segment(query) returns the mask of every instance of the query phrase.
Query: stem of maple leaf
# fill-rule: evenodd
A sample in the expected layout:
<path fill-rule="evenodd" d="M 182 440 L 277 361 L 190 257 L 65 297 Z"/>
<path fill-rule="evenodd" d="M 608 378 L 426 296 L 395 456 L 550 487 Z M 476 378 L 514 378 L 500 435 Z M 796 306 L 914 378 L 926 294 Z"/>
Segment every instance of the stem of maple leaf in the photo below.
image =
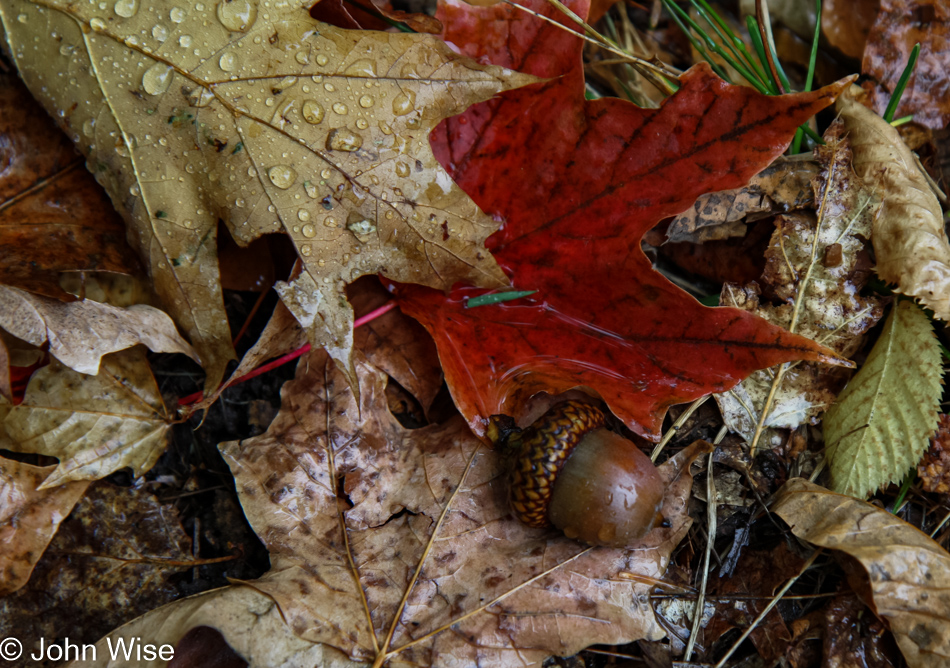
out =
<path fill-rule="evenodd" d="M 218 395 L 226 389 L 232 386 L 246 381 L 298 358 L 311 350 L 311 344 L 307 343 L 299 348 L 257 368 L 240 377 L 229 380 L 214 394 Z M 353 325 L 354 329 L 370 322 L 397 307 L 396 301 L 389 301 L 380 307 L 355 320 Z M 191 405 L 200 401 L 204 396 L 202 390 L 179 399 L 178 403 L 179 407 Z"/>

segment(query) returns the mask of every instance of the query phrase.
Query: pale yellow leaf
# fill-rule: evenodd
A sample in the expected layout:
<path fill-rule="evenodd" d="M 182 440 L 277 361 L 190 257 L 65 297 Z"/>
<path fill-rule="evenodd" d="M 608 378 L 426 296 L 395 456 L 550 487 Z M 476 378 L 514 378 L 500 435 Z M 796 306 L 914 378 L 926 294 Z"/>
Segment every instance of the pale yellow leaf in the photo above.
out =
<path fill-rule="evenodd" d="M 793 533 L 801 539 L 823 547 L 844 552 L 857 560 L 867 573 L 872 599 L 866 602 L 876 614 L 887 622 L 907 663 L 910 668 L 944 668 L 950 664 L 950 555 L 928 536 L 885 510 L 862 501 L 832 493 L 802 479 L 791 479 L 783 487 L 771 509 L 790 525 Z"/>
<path fill-rule="evenodd" d="M 881 201 L 873 222 L 872 239 L 877 262 L 876 271 L 883 280 L 897 285 L 897 292 L 915 297 L 941 320 L 950 320 L 950 244 L 946 235 L 941 207 L 910 149 L 905 145 L 896 129 L 854 99 L 849 90 L 838 98 L 836 107 L 848 131 L 853 153 L 853 169 L 865 181 L 865 188 Z"/>
<path fill-rule="evenodd" d="M 60 463 L 41 485 L 40 490 L 71 481 L 99 479 L 128 465 L 137 477 L 151 467 L 164 450 L 171 421 L 141 347 L 105 356 L 98 376 L 79 374 L 55 361 L 35 373 L 29 382 L 23 402 L 16 406 L 0 406 L 0 446 L 13 451 L 42 454 L 58 458 Z"/>
<path fill-rule="evenodd" d="M 505 284 L 507 280 L 482 243 L 499 225 L 479 210 L 434 159 L 427 137 L 438 122 L 506 89 L 537 80 L 499 67 L 482 66 L 453 52 L 437 38 L 423 35 L 344 30 L 310 19 L 307 1 L 248 0 L 199 3 L 161 3 L 1 0 L 0 12 L 7 48 L 28 86 L 72 137 L 130 226 L 130 237 L 145 260 L 164 306 L 188 335 L 207 369 L 207 387 L 216 387 L 233 352 L 222 300 L 216 253 L 216 229 L 221 218 L 241 245 L 267 233 L 284 232 L 292 239 L 306 270 L 299 279 L 278 289 L 316 346 L 325 346 L 354 382 L 351 362 L 353 313 L 344 295 L 344 285 L 362 275 L 381 273 L 395 280 L 448 289 L 458 280 L 491 287 Z"/>
<path fill-rule="evenodd" d="M 190 356 L 197 361 L 197 355 L 189 344 L 180 337 L 171 319 L 162 311 L 147 305 L 134 305 L 122 308 L 87 300 L 66 303 L 32 294 L 16 288 L 0 285 L 0 326 L 14 336 L 36 346 L 41 346 L 48 342 L 50 354 L 72 369 L 85 374 L 97 375 L 102 356 L 140 344 L 145 345 L 154 352 L 180 353 Z"/>
<path fill-rule="evenodd" d="M 900 480 L 919 459 L 936 427 L 942 388 L 941 354 L 931 323 L 921 309 L 909 300 L 901 300 L 894 305 L 879 338 L 864 364 L 825 415 L 823 425 L 833 490 L 862 498 L 887 483 Z"/>

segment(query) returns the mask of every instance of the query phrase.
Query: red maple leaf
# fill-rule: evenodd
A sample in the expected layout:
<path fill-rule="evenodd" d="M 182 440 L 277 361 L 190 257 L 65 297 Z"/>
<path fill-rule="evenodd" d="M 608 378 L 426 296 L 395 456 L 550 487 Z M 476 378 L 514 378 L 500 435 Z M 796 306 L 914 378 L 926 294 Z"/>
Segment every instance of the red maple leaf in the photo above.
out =
<path fill-rule="evenodd" d="M 519 290 L 539 290 L 532 296 L 504 304 L 465 309 L 465 300 L 486 291 L 458 286 L 449 295 L 417 286 L 399 286 L 397 293 L 403 311 L 419 320 L 433 335 L 453 398 L 475 432 L 483 435 L 488 415 L 503 413 L 517 417 L 528 398 L 539 392 L 559 393 L 578 386 L 593 391 L 633 430 L 655 440 L 668 406 L 730 388 L 754 370 L 797 359 L 833 361 L 833 353 L 810 340 L 789 333 L 741 310 L 705 307 L 652 269 L 640 246 L 641 236 L 662 219 L 685 210 L 703 193 L 739 187 L 785 150 L 799 124 L 833 101 L 843 82 L 810 94 L 770 97 L 722 82 L 701 64 L 681 77 L 681 89 L 657 110 L 641 109 L 621 99 L 585 100 L 579 37 L 506 5 L 478 9 L 454 1 L 442 3 L 438 16 L 446 27 L 444 38 L 470 56 L 547 78 L 548 82 L 506 93 L 440 125 L 430 137 L 438 159 L 484 211 L 505 222 L 486 244 Z M 535 10 L 567 25 L 569 21 L 541 0 L 529 3 Z M 569 5 L 581 16 L 586 15 L 588 0 L 576 0 Z"/>

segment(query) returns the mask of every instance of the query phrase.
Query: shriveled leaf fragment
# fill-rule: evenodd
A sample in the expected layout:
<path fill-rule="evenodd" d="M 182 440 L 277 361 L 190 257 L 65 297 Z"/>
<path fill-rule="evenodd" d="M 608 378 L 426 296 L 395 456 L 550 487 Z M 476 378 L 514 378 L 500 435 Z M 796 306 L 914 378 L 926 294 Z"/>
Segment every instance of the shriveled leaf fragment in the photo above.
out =
<path fill-rule="evenodd" d="M 250 585 L 272 597 L 295 634 L 308 641 L 329 645 L 360 661 L 388 660 L 388 665 L 536 665 L 551 654 L 568 655 L 596 642 L 617 643 L 639 638 L 658 639 L 663 636 L 645 596 L 650 586 L 616 578 L 621 571 L 661 579 L 671 552 L 690 524 L 685 509 L 691 478 L 681 469 L 704 449 L 699 444 L 660 468 L 668 487 L 664 513 L 672 527 L 656 529 L 630 550 L 583 547 L 553 531 L 530 529 L 514 520 L 508 511 L 504 467 L 498 455 L 485 449 L 459 418 L 413 431 L 402 428 L 386 408 L 385 375 L 364 363 L 358 364 L 359 402 L 329 360 L 313 354 L 300 363 L 296 379 L 284 386 L 282 410 L 264 436 L 220 446 L 233 473 L 247 517 L 270 551 L 272 571 Z"/>
<path fill-rule="evenodd" d="M 832 493 L 802 479 L 792 479 L 784 485 L 771 509 L 789 524 L 797 537 L 820 546 L 844 552 L 859 561 L 867 573 L 873 600 L 866 602 L 876 614 L 887 622 L 910 668 L 942 668 L 950 663 L 950 555 L 928 536 L 885 510 L 862 501 Z"/>
<path fill-rule="evenodd" d="M 34 567 L 62 522 L 85 491 L 89 483 L 85 481 L 73 482 L 52 489 L 38 490 L 39 486 L 55 467 L 39 467 L 0 457 L 0 596 L 6 596 L 26 584 Z"/>
<path fill-rule="evenodd" d="M 862 498 L 885 484 L 899 480 L 917 463 L 937 425 L 942 386 L 941 356 L 931 323 L 921 309 L 908 300 L 901 300 L 893 307 L 879 338 L 864 364 L 824 416 L 824 434 L 834 491 Z"/>
<path fill-rule="evenodd" d="M 841 124 L 836 122 L 825 134 L 827 144 L 816 151 L 820 170 L 813 183 L 815 212 L 803 211 L 778 216 L 766 256 L 766 268 L 759 282 L 742 286 L 725 284 L 721 297 L 721 304 L 747 309 L 773 323 L 821 343 L 847 359 L 856 352 L 864 341 L 863 334 L 877 323 L 883 313 L 878 299 L 861 295 L 870 273 L 860 262 L 870 233 L 874 207 L 851 168 L 852 154 Z M 844 370 L 810 363 L 798 363 L 785 370 L 772 369 L 755 372 L 734 388 L 715 396 L 728 426 L 751 443 L 764 410 L 768 413 L 763 423 L 765 429 L 795 428 L 802 424 L 817 424 L 818 416 L 829 407 L 848 378 Z M 778 306 L 759 296 L 763 291 L 780 302 Z"/>
<path fill-rule="evenodd" d="M 283 232 L 291 237 L 306 268 L 300 279 L 281 288 L 281 294 L 316 346 L 326 346 L 344 369 L 351 369 L 353 313 L 343 294 L 344 285 L 361 275 L 381 273 L 394 279 L 446 289 L 458 281 L 496 287 L 507 282 L 482 242 L 498 225 L 478 209 L 434 160 L 426 138 L 436 123 L 471 104 L 533 80 L 501 68 L 482 66 L 457 54 L 435 38 L 423 35 L 343 30 L 311 19 L 305 2 L 257 3 L 123 3 L 115 13 L 112 3 L 32 3 L 27 0 L 3 0 L 0 13 L 10 54 L 30 89 L 67 128 L 125 218 L 166 308 L 187 333 L 207 369 L 207 386 L 216 387 L 233 352 L 221 296 L 216 258 L 216 224 L 222 218 L 239 244 L 268 233 Z"/>
<path fill-rule="evenodd" d="M 58 458 L 60 463 L 41 485 L 42 490 L 72 481 L 99 479 L 129 465 L 137 477 L 150 468 L 164 450 L 171 421 L 142 349 L 136 348 L 104 357 L 98 376 L 79 374 L 56 361 L 36 372 L 30 380 L 23 402 L 16 406 L 0 406 L 0 446 L 16 452 L 38 453 Z"/>
<path fill-rule="evenodd" d="M 877 273 L 885 281 L 896 284 L 898 292 L 915 297 L 941 320 L 950 320 L 950 244 L 945 231 L 941 206 L 911 152 L 902 141 L 898 131 L 876 114 L 857 102 L 849 90 L 838 99 L 837 108 L 848 134 L 852 149 L 854 170 L 865 182 L 865 188 L 881 202 L 873 221 L 872 237 L 877 263 Z"/>
<path fill-rule="evenodd" d="M 785 149 L 799 123 L 831 102 L 842 83 L 802 96 L 769 97 L 723 83 L 703 64 L 682 75 L 679 91 L 656 110 L 640 109 L 620 99 L 585 100 L 580 38 L 576 34 L 503 4 L 481 10 L 449 1 L 439 10 L 447 39 L 471 55 L 551 79 L 535 87 L 509 93 L 439 127 L 432 140 L 441 160 L 484 210 L 506 222 L 488 244 L 518 290 L 537 290 L 537 294 L 509 303 L 466 309 L 466 300 L 485 291 L 459 287 L 448 295 L 410 286 L 398 293 L 403 310 L 421 321 L 434 337 L 453 398 L 476 433 L 483 434 L 489 415 L 504 413 L 517 417 L 530 396 L 584 387 L 602 396 L 614 414 L 639 434 L 655 439 L 668 406 L 731 387 L 753 370 L 799 358 L 832 360 L 827 350 L 735 309 L 706 309 L 655 271 L 641 249 L 641 237 L 661 219 L 680 213 L 704 193 L 739 187 Z M 575 25 L 548 2 L 529 2 L 528 6 L 555 21 Z M 587 16 L 587 0 L 567 3 L 579 16 Z"/>
<path fill-rule="evenodd" d="M 869 32 L 860 71 L 871 79 L 864 86 L 869 89 L 874 110 L 883 114 L 895 90 L 915 44 L 920 43 L 921 49 L 914 71 L 901 98 L 895 117 L 913 115 L 916 122 L 936 130 L 943 129 L 950 121 L 950 5 L 944 0 L 880 0 L 880 10 Z M 864 22 L 859 9 L 851 5 L 847 21 L 852 24 Z"/>
<path fill-rule="evenodd" d="M 120 218 L 113 210 L 102 188 L 97 185 L 66 137 L 59 131 L 13 73 L 0 73 L 0 188 L 0 284 L 10 285 L 55 298 L 70 299 L 59 283 L 63 272 L 80 271 L 140 272 L 140 264 L 125 240 L 125 229 Z"/>
<path fill-rule="evenodd" d="M 149 491 L 118 487 L 103 481 L 92 485 L 62 524 L 34 571 L 29 583 L 15 595 L 0 599 L 0 635 L 18 637 L 30 652 L 39 647 L 39 639 L 57 637 L 67 631 L 72 643 L 93 643 L 106 631 L 116 627 L 179 596 L 180 590 L 170 577 L 194 564 L 190 539 L 185 533 L 172 506 L 160 503 Z M 85 488 L 87 483 L 70 483 Z"/>
<path fill-rule="evenodd" d="M 81 373 L 95 375 L 99 372 L 101 357 L 142 343 L 154 352 L 181 353 L 198 360 L 193 348 L 178 334 L 173 322 L 164 312 L 147 305 L 138 305 L 122 308 L 87 300 L 68 303 L 37 296 L 16 288 L 0 285 L 0 326 L 9 333 L 36 346 L 41 346 L 49 342 L 49 353 L 72 369 Z"/>
<path fill-rule="evenodd" d="M 741 188 L 704 195 L 697 199 L 692 208 L 674 218 L 667 230 L 667 241 L 671 243 L 687 242 L 698 243 L 714 240 L 745 236 L 746 224 L 771 214 L 801 209 L 813 202 L 811 182 L 818 172 L 817 166 L 810 160 L 780 158 L 750 179 L 749 183 Z"/>

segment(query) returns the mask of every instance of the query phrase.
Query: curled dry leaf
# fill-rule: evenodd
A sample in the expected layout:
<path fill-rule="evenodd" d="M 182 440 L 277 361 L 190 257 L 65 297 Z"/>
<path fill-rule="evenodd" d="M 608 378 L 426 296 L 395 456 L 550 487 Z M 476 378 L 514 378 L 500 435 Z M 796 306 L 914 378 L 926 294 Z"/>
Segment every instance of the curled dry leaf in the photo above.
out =
<path fill-rule="evenodd" d="M 802 479 L 792 479 L 784 485 L 772 507 L 773 511 L 788 523 L 796 536 L 813 544 L 843 552 L 858 560 L 867 573 L 872 597 L 867 603 L 878 616 L 887 622 L 910 668 L 942 668 L 950 664 L 950 555 L 928 536 L 883 509 L 853 498 L 836 494 Z"/>
<path fill-rule="evenodd" d="M 325 355 L 317 353 L 301 360 L 296 379 L 283 388 L 283 408 L 264 436 L 221 445 L 222 453 L 232 470 L 247 518 L 270 551 L 272 571 L 249 585 L 273 598 L 287 623 L 301 639 L 334 647 L 356 660 L 418 665 L 536 665 L 551 654 L 568 655 L 597 642 L 616 643 L 664 636 L 648 602 L 649 586 L 617 578 L 622 571 L 641 575 L 641 581 L 662 577 L 671 552 L 690 524 L 685 507 L 692 481 L 682 468 L 705 449 L 701 442 L 659 469 L 668 486 L 664 515 L 672 526 L 654 530 L 630 550 L 585 547 L 548 530 L 531 529 L 513 520 L 507 508 L 503 463 L 474 437 L 460 418 L 414 431 L 403 429 L 388 411 L 384 391 L 386 375 L 362 362 L 358 363 L 359 401 Z M 218 627 L 230 640 L 233 630 Z M 267 660 L 255 666 L 278 665 Z"/>
<path fill-rule="evenodd" d="M 121 219 L 113 210 L 105 194 L 82 164 L 82 159 L 13 73 L 0 73 L 0 182 L 0 283 L 61 299 L 72 299 L 60 284 L 63 272 L 109 271 L 130 274 L 139 273 L 140 266 L 134 252 L 125 241 L 125 231 Z"/>
<path fill-rule="evenodd" d="M 104 357 L 98 376 L 79 374 L 56 361 L 36 372 L 30 380 L 23 402 L 16 406 L 0 405 L 0 446 L 13 451 L 43 454 L 58 458 L 60 463 L 38 489 L 45 489 L 76 480 L 91 480 L 104 477 L 125 466 L 131 467 L 136 477 L 149 469 L 164 450 L 171 419 L 167 413 L 158 388 L 141 348 L 135 348 Z"/>
<path fill-rule="evenodd" d="M 147 305 L 138 305 L 122 308 L 87 300 L 65 303 L 31 294 L 19 289 L 0 285 L 0 326 L 14 336 L 37 346 L 42 346 L 48 342 L 50 354 L 72 369 L 81 373 L 95 375 L 99 372 L 101 357 L 142 343 L 154 352 L 181 353 L 189 356 L 197 361 L 197 356 L 192 348 L 178 333 L 172 320 L 164 312 Z"/>
<path fill-rule="evenodd" d="M 240 0 L 229 2 L 140 4 L 87 3 L 2 0 L 0 10 L 6 46 L 28 86 L 77 143 L 129 225 L 130 235 L 147 265 L 166 308 L 187 333 L 206 367 L 208 388 L 216 387 L 233 352 L 221 296 L 216 258 L 216 228 L 219 217 L 242 245 L 266 233 L 285 232 L 294 242 L 306 269 L 296 283 L 280 285 L 280 293 L 315 345 L 326 346 L 343 369 L 351 369 L 353 314 L 343 292 L 345 284 L 364 274 L 381 273 L 393 279 L 447 289 L 459 280 L 486 286 L 503 286 L 507 281 L 481 242 L 498 227 L 454 183 L 433 157 L 426 136 L 440 120 L 505 89 L 534 81 L 503 68 L 482 66 L 455 53 L 437 39 L 423 35 L 342 30 L 309 18 L 309 2 Z"/>
<path fill-rule="evenodd" d="M 901 140 L 898 130 L 855 100 L 852 89 L 839 96 L 837 109 L 847 131 L 853 154 L 853 170 L 864 180 L 867 192 L 881 202 L 873 220 L 872 239 L 877 261 L 877 273 L 885 281 L 896 284 L 898 292 L 916 297 L 940 319 L 950 321 L 950 247 L 944 227 L 941 207 L 912 153 Z"/>
<path fill-rule="evenodd" d="M 930 321 L 920 308 L 908 300 L 901 300 L 894 306 L 876 343 L 864 364 L 825 415 L 823 424 L 833 491 L 863 498 L 885 484 L 900 480 L 919 460 L 937 426 L 942 387 L 942 370 L 940 349 Z"/>
<path fill-rule="evenodd" d="M 879 299 L 860 296 L 870 274 L 860 261 L 870 234 L 873 206 L 851 169 L 852 154 L 841 124 L 836 122 L 825 135 L 827 144 L 816 151 L 820 170 L 813 183 L 816 213 L 802 211 L 779 216 L 766 256 L 766 268 L 759 282 L 743 286 L 725 284 L 720 303 L 750 310 L 771 322 L 819 342 L 847 359 L 860 349 L 865 334 L 883 315 Z M 754 372 L 733 389 L 715 396 L 728 426 L 751 443 L 763 411 L 768 412 L 763 422 L 764 428 L 796 428 L 804 423 L 817 424 L 818 416 L 830 406 L 847 379 L 846 371 L 810 363 L 791 364 L 784 372 L 773 369 Z M 762 291 L 780 301 L 778 306 L 758 297 Z"/>
<path fill-rule="evenodd" d="M 861 70 L 873 80 L 864 84 L 870 91 L 873 108 L 879 113 L 883 114 L 892 97 L 915 44 L 921 44 L 921 50 L 914 70 L 897 108 L 895 118 L 913 114 L 914 121 L 935 130 L 943 129 L 950 121 L 950 5 L 944 0 L 880 0 L 880 10 L 868 34 Z M 848 14 L 848 24 L 862 23 L 859 10 L 852 5 Z"/>
<path fill-rule="evenodd" d="M 50 475 L 55 467 L 39 467 L 0 457 L 0 596 L 5 596 L 17 590 L 27 582 L 33 569 L 60 525 L 86 490 L 89 483 L 85 481 L 68 483 L 52 489 L 42 490 L 37 489 L 41 482 Z"/>
<path fill-rule="evenodd" d="M 689 242 L 694 243 L 745 236 L 747 223 L 772 214 L 800 209 L 814 202 L 811 182 L 818 172 L 818 167 L 813 161 L 780 157 L 752 178 L 748 184 L 740 188 L 712 193 L 699 197 L 690 209 L 674 218 L 667 230 L 666 236 L 669 243 Z"/>

